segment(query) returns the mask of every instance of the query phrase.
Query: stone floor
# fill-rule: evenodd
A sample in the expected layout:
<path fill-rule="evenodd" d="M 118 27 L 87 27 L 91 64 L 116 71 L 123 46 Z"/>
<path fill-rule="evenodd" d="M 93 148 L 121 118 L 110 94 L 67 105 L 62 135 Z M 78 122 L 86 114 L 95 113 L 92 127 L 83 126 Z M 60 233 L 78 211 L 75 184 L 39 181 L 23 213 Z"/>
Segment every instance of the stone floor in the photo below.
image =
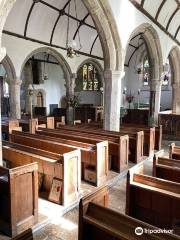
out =
<path fill-rule="evenodd" d="M 77 240 L 78 238 L 78 208 L 74 208 L 74 209 L 70 211 L 63 216 L 62 217 L 55 213 L 52 219 L 51 222 L 44 227 L 34 233 L 34 240 Z M 120 178 L 120 179 L 116 178 L 116 180 L 112 185 L 110 189 L 109 200 L 109 208 L 111 208 L 116 211 L 123 213 L 125 213 L 126 193 L 126 176 Z M 152 159 L 151 159 L 144 162 L 144 173 L 150 175 L 152 175 Z M 163 142 L 163 147 L 165 151 L 165 155 L 167 155 L 168 147 L 170 143 L 168 140 Z M 10 239 L 0 234 L 0 240 L 8 240 Z M 94 188 L 92 187 L 91 186 L 89 191 L 90 191 Z M 180 145 L 179 141 L 175 144 Z"/>

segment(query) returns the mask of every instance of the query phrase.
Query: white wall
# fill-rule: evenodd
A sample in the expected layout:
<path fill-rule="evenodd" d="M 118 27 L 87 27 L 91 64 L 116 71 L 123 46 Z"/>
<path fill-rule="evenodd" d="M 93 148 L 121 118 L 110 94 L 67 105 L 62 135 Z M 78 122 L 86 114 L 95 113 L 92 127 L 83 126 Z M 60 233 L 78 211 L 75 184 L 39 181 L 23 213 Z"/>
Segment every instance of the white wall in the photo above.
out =
<path fill-rule="evenodd" d="M 100 91 L 83 91 L 79 92 L 76 92 L 76 95 L 78 95 L 80 99 L 80 104 L 93 104 L 94 106 L 98 106 L 102 104 L 102 99 L 101 95 L 102 96 Z"/>
<path fill-rule="evenodd" d="M 38 90 L 42 92 L 43 93 L 44 103 L 44 108 L 46 105 L 47 109 L 47 114 L 49 114 L 50 110 L 49 105 L 52 104 L 58 104 L 59 107 L 61 107 L 61 98 L 66 95 L 66 92 L 64 75 L 62 67 L 60 65 L 50 64 L 46 64 L 46 71 L 48 76 L 48 80 L 45 80 L 44 83 L 36 85 L 35 84 L 33 85 L 35 90 L 35 95 L 38 93 Z M 25 101 L 28 101 L 24 99 L 22 99 L 21 100 L 21 106 L 24 110 Z M 28 79 L 24 79 L 24 81 L 29 81 L 27 82 L 32 83 L 32 75 L 28 77 L 30 78 Z M 34 97 L 32 103 L 35 107 L 37 103 L 36 100 L 36 96 L 32 96 Z M 26 90 L 24 89 L 23 89 L 21 94 L 23 95 L 23 98 L 27 95 L 22 93 Z M 24 75 L 27 76 L 27 75 L 28 74 Z M 25 85 L 28 86 L 28 84 Z M 27 105 L 29 104 L 27 103 L 26 103 Z"/>
<path fill-rule="evenodd" d="M 142 75 L 138 75 L 136 72 L 135 65 L 139 64 L 137 61 L 142 54 L 143 49 L 141 49 L 135 53 L 130 62 L 129 67 L 125 67 L 125 75 L 123 79 L 122 80 L 122 88 L 121 92 L 123 93 L 123 90 L 125 86 L 127 89 L 127 94 L 131 92 L 134 97 L 134 102 L 137 103 L 138 101 L 138 89 L 142 89 L 141 90 L 139 97 L 139 103 L 148 104 L 149 104 L 150 94 L 150 87 L 148 86 L 144 86 L 143 83 Z M 171 81 L 169 81 L 169 86 L 162 86 L 161 99 L 161 110 L 170 109 L 171 109 L 172 105 L 172 92 Z M 121 99 L 122 104 L 121 105 L 128 108 L 128 104 L 126 100 L 125 101 L 125 97 L 122 93 L 122 101 Z M 131 104 L 131 108 L 133 108 L 133 104 Z"/>

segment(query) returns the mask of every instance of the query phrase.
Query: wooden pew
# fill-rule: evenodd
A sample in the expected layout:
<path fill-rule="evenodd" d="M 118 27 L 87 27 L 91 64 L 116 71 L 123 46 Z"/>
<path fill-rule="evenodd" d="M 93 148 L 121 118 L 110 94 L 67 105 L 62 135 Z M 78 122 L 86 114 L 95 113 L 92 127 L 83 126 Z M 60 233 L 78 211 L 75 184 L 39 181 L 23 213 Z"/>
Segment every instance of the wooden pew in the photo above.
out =
<path fill-rule="evenodd" d="M 1 123 L 2 129 L 2 133 L 3 133 L 6 135 L 6 139 L 9 139 L 9 134 L 11 134 L 12 130 L 22 131 L 22 127 L 19 126 L 19 121 L 17 120 L 6 120 L 8 121 L 2 121 Z"/>
<path fill-rule="evenodd" d="M 162 145 L 162 125 L 159 125 L 155 127 L 155 144 L 154 149 L 159 151 L 160 149 L 161 151 Z M 132 127 L 136 129 L 140 129 L 144 131 L 147 130 L 151 129 L 150 128 L 149 126 L 143 125 L 136 125 L 132 123 L 127 123 L 129 124 L 123 124 L 119 127 L 121 128 L 126 127 Z"/>
<path fill-rule="evenodd" d="M 13 240 L 33 240 L 33 236 L 32 229 L 29 229 L 25 231 L 20 234 L 19 234 L 15 237 L 11 239 Z"/>
<path fill-rule="evenodd" d="M 95 145 L 90 145 L 82 143 L 74 143 L 69 141 L 69 142 L 64 143 L 64 139 L 63 141 L 59 141 L 55 139 L 50 140 L 50 137 L 48 137 L 36 135 L 25 133 L 18 134 L 20 133 L 16 131 L 12 131 L 11 138 L 12 142 L 18 143 L 24 145 L 30 146 L 31 147 L 38 148 L 56 153 L 60 153 L 63 154 L 67 152 L 72 151 L 78 148 L 81 150 L 82 168 L 82 177 L 84 180 L 84 172 L 88 170 L 85 169 L 89 169 L 88 175 L 86 179 L 88 178 L 90 182 L 94 183 L 98 186 L 105 180 L 108 172 L 108 143 L 107 141 L 99 142 Z"/>
<path fill-rule="evenodd" d="M 14 237 L 27 229 L 31 227 L 38 222 L 38 168 L 37 163 L 32 163 L 25 165 L 10 169 L 0 166 L 0 230 L 9 236 Z"/>
<path fill-rule="evenodd" d="M 169 158 L 180 160 L 180 147 L 175 145 L 175 143 L 171 143 L 169 149 Z"/>
<path fill-rule="evenodd" d="M 41 124 L 46 124 L 47 128 L 52 129 L 56 128 L 55 127 L 54 117 L 39 117 L 38 119 L 38 123 Z"/>
<path fill-rule="evenodd" d="M 103 187 L 98 189 L 94 192 L 85 197 L 80 200 L 79 209 L 79 219 L 78 240 L 90 240 L 95 239 L 100 240 L 98 239 L 107 240 L 131 240 L 129 239 L 138 240 L 147 240 L 145 239 L 154 240 L 152 239 L 161 240 L 172 240 L 179 239 L 179 237 L 175 235 L 171 234 L 167 234 L 162 233 L 158 234 L 156 233 L 137 235 L 135 233 L 135 229 L 138 227 L 143 229 L 154 230 L 159 230 L 156 227 L 136 219 L 112 210 L 107 208 L 108 206 L 108 191 L 107 187 Z"/>
<path fill-rule="evenodd" d="M 75 132 L 75 133 L 67 131 L 57 130 L 59 129 L 54 130 L 44 129 L 39 128 L 40 131 L 36 133 L 45 135 L 52 136 L 59 138 L 68 139 L 76 141 L 84 142 L 85 143 L 96 144 L 102 141 L 108 141 L 109 147 L 109 154 L 111 157 L 111 165 L 110 169 L 114 170 L 115 171 L 120 172 L 127 168 L 128 166 L 128 157 L 129 143 L 129 139 L 127 135 L 113 137 L 111 136 L 104 136 L 87 133 Z"/>
<path fill-rule="evenodd" d="M 159 178 L 165 179 L 171 181 L 177 182 L 180 183 L 180 161 L 177 160 L 160 157 L 158 157 L 155 155 L 153 159 L 153 176 Z"/>
<path fill-rule="evenodd" d="M 78 125 L 75 127 L 82 130 L 80 131 L 83 131 L 88 132 L 86 131 L 102 133 L 107 134 L 113 134 L 117 135 L 122 134 L 128 134 L 130 138 L 130 142 L 131 140 L 131 136 L 133 140 L 133 134 L 138 133 L 141 131 L 145 132 L 144 133 L 144 147 L 143 151 L 144 155 L 151 156 L 154 154 L 154 150 L 155 144 L 156 140 L 158 142 L 156 145 L 159 144 L 161 144 L 162 138 L 162 128 L 161 131 L 161 139 L 159 139 L 155 140 L 155 127 L 151 128 L 146 126 L 136 126 L 132 124 L 128 124 L 122 125 L 121 126 L 120 132 L 110 131 L 108 131 L 104 130 L 97 125 L 93 124 L 80 124 L 82 125 Z M 158 134 L 156 134 L 156 137 L 158 137 L 160 138 L 160 133 Z M 133 146 L 133 144 L 130 144 L 130 146 Z M 73 129 L 72 125 L 70 128 Z M 70 127 L 68 126 L 69 127 L 64 127 L 66 128 Z M 62 128 L 61 125 L 60 128 Z M 136 163 L 138 162 L 137 160 Z"/>
<path fill-rule="evenodd" d="M 175 182 L 170 181 L 149 176 L 141 174 L 143 170 L 141 165 L 137 165 L 129 170 L 127 177 L 126 204 L 126 214 L 130 216 L 158 227 L 168 229 L 173 229 L 179 232 L 178 226 L 180 218 L 180 184 Z"/>
<path fill-rule="evenodd" d="M 73 202 L 77 200 L 77 196 L 80 188 L 81 176 L 80 171 L 81 173 L 80 166 L 80 150 L 76 150 L 62 154 L 56 154 L 46 151 L 39 149 L 29 147 L 22 145 L 3 141 L 3 158 L 10 163 L 11 167 L 22 166 L 22 165 L 34 162 L 38 162 L 38 171 L 39 173 L 49 177 L 43 185 L 43 190 L 45 190 L 47 194 L 45 195 L 49 195 L 53 179 L 59 179 L 62 183 L 62 187 L 60 203 L 65 206 L 72 204 Z"/>
<path fill-rule="evenodd" d="M 38 119 L 36 118 L 32 118 L 34 119 L 21 119 L 19 120 L 19 124 L 22 128 L 22 131 L 31 133 L 35 134 L 36 129 L 38 125 Z"/>
<path fill-rule="evenodd" d="M 129 157 L 128 159 L 135 163 L 137 163 L 141 161 L 143 157 L 143 148 L 144 138 L 144 134 L 142 131 L 136 132 L 120 132 L 106 131 L 100 128 L 95 127 L 95 128 L 89 127 L 92 125 L 87 126 L 87 124 L 85 129 L 80 127 L 64 126 L 59 127 L 58 130 L 65 131 L 69 131 L 73 134 L 76 135 L 78 134 L 86 136 L 88 133 L 88 136 L 96 139 L 97 138 L 102 138 L 102 137 L 106 139 L 106 137 L 110 144 L 112 140 L 113 141 L 115 140 L 112 138 L 117 138 L 128 135 L 129 137 Z M 109 146 L 110 155 L 113 155 L 114 151 L 114 149 L 113 148 L 111 152 L 111 146 Z M 114 141 L 118 142 L 118 140 L 116 140 Z"/>

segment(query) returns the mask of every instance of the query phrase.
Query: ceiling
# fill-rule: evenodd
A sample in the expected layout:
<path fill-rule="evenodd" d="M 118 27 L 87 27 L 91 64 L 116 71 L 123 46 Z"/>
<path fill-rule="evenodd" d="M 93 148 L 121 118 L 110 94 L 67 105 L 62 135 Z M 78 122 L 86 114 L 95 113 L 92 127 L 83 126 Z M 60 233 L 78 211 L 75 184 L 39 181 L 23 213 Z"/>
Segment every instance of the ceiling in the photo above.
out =
<path fill-rule="evenodd" d="M 95 57 L 103 60 L 103 54 L 101 44 L 95 27 L 92 18 L 83 4 L 81 0 L 17 0 L 12 9 L 8 17 L 4 27 L 4 33 L 7 34 L 26 39 L 27 40 L 34 41 L 51 46 L 62 48 L 64 51 L 66 47 L 68 20 L 69 18 L 69 40 L 75 39 L 78 44 L 77 48 L 80 49 L 79 42 L 79 37 L 81 42 L 82 48 L 79 50 L 80 54 L 86 55 L 90 57 Z M 75 6 L 78 9 L 75 12 Z M 79 31 L 79 36 L 78 35 L 77 28 Z"/>
<path fill-rule="evenodd" d="M 180 45 L 180 0 L 128 0 L 145 15 L 151 20 L 162 30 L 167 34 L 174 40 L 175 40 L 178 45 Z"/>
<path fill-rule="evenodd" d="M 129 43 L 129 45 L 126 52 L 125 65 L 127 67 L 129 67 L 131 63 L 131 62 L 136 55 L 136 54 L 141 53 L 144 51 L 146 51 L 147 53 L 146 46 L 145 42 L 143 38 L 143 33 L 141 32 L 139 33 L 138 33 L 132 37 Z"/>

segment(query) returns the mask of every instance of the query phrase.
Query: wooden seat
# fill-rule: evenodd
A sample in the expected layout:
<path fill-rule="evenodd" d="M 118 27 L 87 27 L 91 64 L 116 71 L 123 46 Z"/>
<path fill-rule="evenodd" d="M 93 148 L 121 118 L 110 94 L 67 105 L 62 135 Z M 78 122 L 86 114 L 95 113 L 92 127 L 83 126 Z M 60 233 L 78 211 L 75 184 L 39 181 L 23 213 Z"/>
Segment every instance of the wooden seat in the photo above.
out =
<path fill-rule="evenodd" d="M 3 142 L 3 154 L 4 160 L 8 161 L 12 167 L 21 166 L 28 163 L 37 162 L 38 164 L 38 172 L 43 174 L 45 182 L 43 185 L 43 190 L 49 195 L 51 188 L 53 179 L 55 178 L 59 179 L 62 183 L 62 187 L 61 198 L 59 203 L 66 206 L 71 204 L 77 200 L 80 187 L 81 176 L 80 163 L 80 150 L 75 150 L 67 152 L 63 154 L 55 154 L 47 151 L 43 151 L 40 149 L 29 147 L 23 145 L 6 142 Z"/>
<path fill-rule="evenodd" d="M 180 147 L 175 145 L 175 143 L 171 143 L 169 149 L 169 158 L 176 159 L 176 160 L 180 160 Z"/>
<path fill-rule="evenodd" d="M 128 166 L 128 158 L 129 142 L 129 138 L 127 135 L 119 136 L 103 136 L 96 134 L 94 134 L 87 132 L 84 133 L 76 131 L 70 131 L 63 128 L 57 129 L 52 131 L 48 129 L 38 129 L 42 131 L 40 131 L 36 133 L 45 135 L 52 136 L 59 138 L 67 139 L 91 144 L 96 144 L 103 141 L 108 141 L 109 147 L 109 154 L 111 158 L 112 166 L 109 168 L 115 171 L 120 172 L 127 168 Z"/>
<path fill-rule="evenodd" d="M 59 128 L 62 131 L 70 131 L 71 133 L 85 135 L 88 133 L 88 136 L 93 138 L 93 137 L 97 139 L 98 138 L 105 138 L 109 140 L 109 142 L 114 141 L 118 142 L 118 139 L 121 137 L 128 135 L 129 139 L 129 157 L 128 159 L 135 163 L 136 163 L 142 160 L 143 156 L 143 155 L 144 133 L 141 131 L 135 132 L 133 133 L 132 131 L 128 132 L 120 132 L 106 131 L 100 128 L 94 127 L 93 127 L 90 125 L 83 125 L 83 127 L 74 127 L 70 126 L 70 127 L 63 126 Z M 110 155 L 113 155 L 114 151 L 114 149 L 113 148 L 111 152 L 111 144 L 109 147 Z"/>
<path fill-rule="evenodd" d="M 176 230 L 176 222 L 180 220 L 180 184 L 175 182 L 165 180 L 145 175 L 142 174 L 142 165 L 138 165 L 130 169 L 128 173 L 127 179 L 126 200 L 126 214 L 130 216 L 153 225 L 161 228 L 172 229 Z"/>
<path fill-rule="evenodd" d="M 136 240 L 143 239 L 141 240 L 149 239 L 154 240 L 152 239 L 162 240 L 160 239 L 168 240 L 179 239 L 179 237 L 175 235 L 162 233 L 158 234 L 154 233 L 148 235 L 144 233 L 141 235 L 136 235 L 134 230 L 138 227 L 144 229 L 154 230 L 158 230 L 156 227 L 143 222 L 136 219 L 112 210 L 108 208 L 108 191 L 107 187 L 103 187 L 96 190 L 96 191 L 81 199 L 79 206 L 79 223 L 78 240 L 90 240 L 95 239 L 100 240 L 98 239 L 109 240 L 127 240 L 132 239 Z"/>
<path fill-rule="evenodd" d="M 3 132 L 6 136 L 5 138 L 6 140 L 9 139 L 9 134 L 11 134 L 12 130 L 22 131 L 22 127 L 20 126 L 19 125 L 19 121 L 17 120 L 5 120 L 7 121 L 3 121 L 1 122 L 2 130 L 2 134 Z"/>
<path fill-rule="evenodd" d="M 180 183 L 180 161 L 172 159 L 165 158 L 159 157 L 158 158 L 155 154 L 153 161 L 153 176 L 159 178 L 165 179 L 170 181 L 174 181 Z"/>
<path fill-rule="evenodd" d="M 99 142 L 95 145 L 90 145 L 82 143 L 74 143 L 69 141 L 69 142 L 60 141 L 56 139 L 50 139 L 50 137 L 45 137 L 43 136 L 41 137 L 37 135 L 32 134 L 24 133 L 19 134 L 19 132 L 13 131 L 11 135 L 11 138 L 12 142 L 18 143 L 24 145 L 31 146 L 29 147 L 39 148 L 43 150 L 46 150 L 51 152 L 64 154 L 64 153 L 75 150 L 78 148 L 81 150 L 82 156 L 83 167 L 82 172 L 82 177 L 84 180 L 84 169 L 89 167 L 93 167 L 93 171 L 95 172 L 95 175 L 92 182 L 98 186 L 106 179 L 108 168 L 108 143 L 107 141 Z"/>

